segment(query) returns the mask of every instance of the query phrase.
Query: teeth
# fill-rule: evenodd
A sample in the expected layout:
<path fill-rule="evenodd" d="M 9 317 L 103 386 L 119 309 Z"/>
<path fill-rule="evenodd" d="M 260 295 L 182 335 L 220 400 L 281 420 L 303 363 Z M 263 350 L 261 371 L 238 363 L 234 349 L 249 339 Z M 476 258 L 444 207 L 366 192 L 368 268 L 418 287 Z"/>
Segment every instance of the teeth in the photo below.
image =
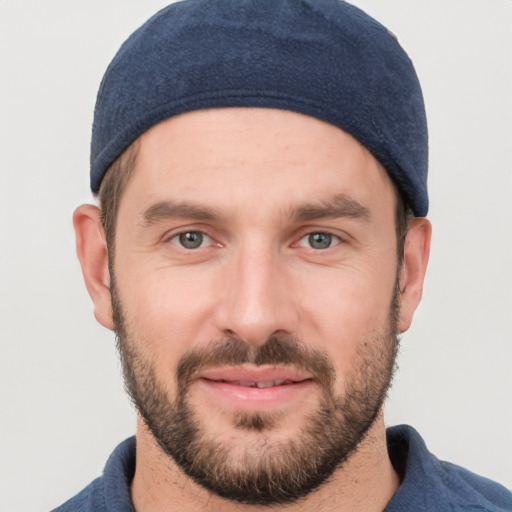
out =
<path fill-rule="evenodd" d="M 280 383 L 283 381 L 268 381 L 266 382 L 258 382 L 256 383 L 256 387 L 261 388 L 265 388 L 280 385 Z"/>
<path fill-rule="evenodd" d="M 259 388 L 266 388 L 275 386 L 279 386 L 285 384 L 290 384 L 294 381 L 288 380 L 277 380 L 261 382 L 241 381 L 232 381 L 231 384 L 244 387 Z"/>
<path fill-rule="evenodd" d="M 236 385 L 244 387 L 256 387 L 256 383 L 255 382 L 237 381 L 232 381 L 231 383 L 234 385 Z"/>

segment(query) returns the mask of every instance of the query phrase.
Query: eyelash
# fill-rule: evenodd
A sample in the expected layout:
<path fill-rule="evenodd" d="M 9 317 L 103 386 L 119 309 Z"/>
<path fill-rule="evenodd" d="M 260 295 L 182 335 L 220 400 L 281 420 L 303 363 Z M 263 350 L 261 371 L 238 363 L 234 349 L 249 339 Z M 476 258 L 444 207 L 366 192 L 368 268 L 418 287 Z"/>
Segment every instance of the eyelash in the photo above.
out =
<path fill-rule="evenodd" d="M 315 251 L 324 251 L 332 248 L 342 243 L 342 239 L 334 234 L 324 231 L 311 231 L 302 236 L 294 245 L 306 248 Z M 190 230 L 177 233 L 168 239 L 169 242 L 187 251 L 194 251 L 208 246 L 212 244 L 213 240 L 209 235 L 202 231 L 198 230 Z M 324 247 L 314 247 L 313 243 L 328 244 Z M 190 247 L 184 246 L 187 241 L 186 237 L 189 237 Z M 193 239 L 199 235 L 199 241 Z M 317 240 L 313 239 L 317 236 Z"/>
<path fill-rule="evenodd" d="M 322 251 L 330 249 L 342 243 L 342 239 L 338 236 L 333 234 L 326 231 L 311 231 L 300 238 L 296 245 L 306 247 L 301 243 L 305 240 L 307 240 L 309 244 L 306 248 L 316 251 Z M 326 247 L 312 247 L 312 237 L 319 236 L 325 236 L 328 240 L 330 244 Z M 321 240 L 316 240 L 319 241 L 321 244 Z"/>
<path fill-rule="evenodd" d="M 169 242 L 179 246 L 183 249 L 189 251 L 200 249 L 205 247 L 204 243 L 206 238 L 209 242 L 207 245 L 211 245 L 213 239 L 208 235 L 202 231 L 198 230 L 188 230 L 176 234 L 172 236 L 168 239 Z M 201 238 L 199 245 L 195 247 L 184 247 L 185 236 L 186 237 L 191 235 L 199 235 Z"/>

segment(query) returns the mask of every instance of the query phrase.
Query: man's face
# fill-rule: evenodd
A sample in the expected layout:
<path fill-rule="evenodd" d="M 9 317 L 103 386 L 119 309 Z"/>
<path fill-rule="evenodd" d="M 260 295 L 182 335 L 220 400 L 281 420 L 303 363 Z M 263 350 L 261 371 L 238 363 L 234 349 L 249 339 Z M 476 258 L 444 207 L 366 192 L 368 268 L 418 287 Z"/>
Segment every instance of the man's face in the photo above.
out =
<path fill-rule="evenodd" d="M 114 314 L 128 387 L 144 420 L 162 449 L 193 479 L 223 497 L 249 503 L 289 502 L 314 489 L 350 456 L 379 413 L 391 377 L 396 349 L 397 265 L 395 223 L 396 197 L 389 177 L 373 157 L 351 137 L 335 127 L 303 115 L 268 109 L 226 109 L 189 113 L 161 123 L 141 136 L 134 173 L 123 193 L 118 218 L 112 285 Z"/>

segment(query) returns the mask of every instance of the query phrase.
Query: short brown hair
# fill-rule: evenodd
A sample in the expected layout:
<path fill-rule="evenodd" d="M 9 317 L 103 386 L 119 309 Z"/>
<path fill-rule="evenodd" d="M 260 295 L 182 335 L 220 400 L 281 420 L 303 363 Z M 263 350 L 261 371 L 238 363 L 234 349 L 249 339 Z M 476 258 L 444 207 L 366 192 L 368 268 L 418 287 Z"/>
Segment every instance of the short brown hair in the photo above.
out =
<path fill-rule="evenodd" d="M 98 195 L 101 213 L 101 219 L 103 227 L 105 231 L 107 246 L 109 254 L 109 262 L 112 262 L 115 251 L 115 239 L 117 220 L 120 203 L 124 190 L 135 168 L 138 151 L 138 138 L 120 155 L 107 171 L 102 181 Z"/>
<path fill-rule="evenodd" d="M 121 197 L 126 186 L 135 168 L 138 149 L 138 140 L 135 140 L 121 155 L 108 170 L 102 182 L 99 192 L 99 198 L 101 213 L 101 219 L 105 231 L 110 263 L 111 265 L 115 251 L 115 238 L 117 219 Z M 412 209 L 408 206 L 395 184 L 394 187 L 397 200 L 397 204 L 395 216 L 395 226 L 397 241 L 397 254 L 399 268 L 403 261 L 405 242 L 408 229 L 408 223 L 413 216 Z"/>

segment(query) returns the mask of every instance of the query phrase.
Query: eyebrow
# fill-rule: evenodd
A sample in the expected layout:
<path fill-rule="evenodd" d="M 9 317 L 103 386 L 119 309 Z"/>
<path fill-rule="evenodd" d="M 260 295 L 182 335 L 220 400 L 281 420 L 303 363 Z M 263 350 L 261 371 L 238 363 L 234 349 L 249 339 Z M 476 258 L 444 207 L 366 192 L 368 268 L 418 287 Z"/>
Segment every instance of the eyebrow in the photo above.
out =
<path fill-rule="evenodd" d="M 291 216 L 295 222 L 302 222 L 325 218 L 349 218 L 358 220 L 367 221 L 371 218 L 370 210 L 365 206 L 360 203 L 348 194 L 342 193 L 318 203 L 304 204 L 297 207 L 292 210 Z"/>
<path fill-rule="evenodd" d="M 142 217 L 144 227 L 148 227 L 160 221 L 175 218 L 183 218 L 192 219 L 200 221 L 217 221 L 221 219 L 221 215 L 213 209 L 199 206 L 189 203 L 167 200 L 155 203 L 143 212 Z"/>
<path fill-rule="evenodd" d="M 302 222 L 325 218 L 348 218 L 366 221 L 371 217 L 369 209 L 347 194 L 341 193 L 323 201 L 303 204 L 290 208 L 288 215 L 294 222 Z M 217 210 L 185 202 L 177 202 L 172 200 L 158 201 L 146 209 L 142 215 L 142 226 L 148 227 L 161 221 L 176 218 L 184 218 L 202 221 L 220 221 L 224 218 Z"/>

